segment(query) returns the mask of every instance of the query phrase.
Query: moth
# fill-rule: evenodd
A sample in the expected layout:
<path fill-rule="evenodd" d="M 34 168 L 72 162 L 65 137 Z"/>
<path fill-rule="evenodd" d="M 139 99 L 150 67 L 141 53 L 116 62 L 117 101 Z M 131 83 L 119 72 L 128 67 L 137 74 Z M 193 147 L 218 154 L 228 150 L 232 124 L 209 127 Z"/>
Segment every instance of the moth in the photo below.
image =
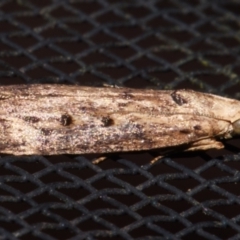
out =
<path fill-rule="evenodd" d="M 182 145 L 186 151 L 214 149 L 219 149 L 224 147 L 220 140 L 230 138 L 240 133 L 240 101 L 230 99 L 214 95 L 187 90 L 145 90 L 122 88 L 98 88 L 61 85 L 22 85 L 0 86 L 0 152 L 5 154 L 22 155 L 39 154 L 43 155 L 99 153 L 134 151 L 153 149 L 177 148 Z"/>

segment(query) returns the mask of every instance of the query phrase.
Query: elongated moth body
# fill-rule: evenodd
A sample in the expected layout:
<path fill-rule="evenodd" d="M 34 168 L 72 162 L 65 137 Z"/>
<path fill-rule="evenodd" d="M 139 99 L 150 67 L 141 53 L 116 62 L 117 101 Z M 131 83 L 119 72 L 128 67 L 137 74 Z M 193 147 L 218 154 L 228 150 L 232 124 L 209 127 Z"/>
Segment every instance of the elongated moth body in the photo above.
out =
<path fill-rule="evenodd" d="M 185 150 L 203 150 L 213 148 L 223 148 L 223 144 L 218 139 L 230 138 L 236 134 L 240 134 L 240 101 L 188 90 L 171 90 L 167 91 L 153 90 L 143 90 L 120 88 L 97 88 L 60 85 L 13 85 L 0 87 L 0 153 L 19 155 L 41 154 L 46 155 L 63 154 L 105 153 L 110 152 L 133 151 L 183 146 L 187 146 Z"/>

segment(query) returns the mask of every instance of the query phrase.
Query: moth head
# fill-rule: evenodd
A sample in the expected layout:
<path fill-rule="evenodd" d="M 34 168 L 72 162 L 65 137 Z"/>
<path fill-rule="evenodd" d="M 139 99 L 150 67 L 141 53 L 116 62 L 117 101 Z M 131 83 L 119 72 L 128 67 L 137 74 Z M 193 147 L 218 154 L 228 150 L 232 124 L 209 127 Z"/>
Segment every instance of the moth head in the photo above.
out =
<path fill-rule="evenodd" d="M 236 121 L 232 123 L 233 129 L 233 130 L 232 134 L 235 135 L 240 135 L 240 119 L 236 120 Z"/>

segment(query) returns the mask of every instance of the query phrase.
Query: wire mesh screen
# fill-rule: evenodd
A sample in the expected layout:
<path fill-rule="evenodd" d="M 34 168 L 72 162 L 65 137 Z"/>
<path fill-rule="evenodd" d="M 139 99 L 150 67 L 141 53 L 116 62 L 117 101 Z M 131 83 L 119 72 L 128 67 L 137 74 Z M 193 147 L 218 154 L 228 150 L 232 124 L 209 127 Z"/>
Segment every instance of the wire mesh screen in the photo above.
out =
<path fill-rule="evenodd" d="M 236 0 L 183 0 L 67 0 L 0 0 L 0 84 L 52 83 L 59 84 L 73 84 L 103 87 L 107 85 L 140 88 L 171 89 L 187 88 L 236 98 L 240 98 L 240 57 L 240 1 Z M 148 151 L 132 153 L 120 153 L 104 155 L 107 159 L 97 165 L 91 163 L 102 155 L 23 156 L 19 157 L 1 155 L 0 164 L 0 239 L 102 239 L 232 239 L 240 239 L 240 172 L 240 144 L 239 139 L 225 141 L 225 149 L 190 153 L 178 153 L 163 158 L 153 165 L 149 162 L 159 155 L 158 151 Z"/>

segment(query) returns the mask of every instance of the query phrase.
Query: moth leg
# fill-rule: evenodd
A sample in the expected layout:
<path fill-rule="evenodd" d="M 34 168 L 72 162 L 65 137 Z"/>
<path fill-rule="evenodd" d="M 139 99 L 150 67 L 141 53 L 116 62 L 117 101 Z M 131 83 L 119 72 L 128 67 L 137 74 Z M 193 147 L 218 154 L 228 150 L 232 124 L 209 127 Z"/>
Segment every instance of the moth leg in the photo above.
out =
<path fill-rule="evenodd" d="M 221 142 L 214 140 L 216 139 L 203 139 L 199 140 L 191 144 L 191 146 L 184 151 L 192 151 L 201 150 L 216 149 L 220 149 L 224 148 L 223 142 L 222 144 Z"/>
<path fill-rule="evenodd" d="M 160 159 L 164 157 L 162 156 L 159 156 L 155 157 L 152 161 L 151 159 L 150 164 L 153 164 L 160 160 Z"/>
<path fill-rule="evenodd" d="M 103 161 L 106 160 L 107 157 L 103 156 L 98 158 L 97 158 L 92 161 L 93 164 L 98 164 Z"/>

